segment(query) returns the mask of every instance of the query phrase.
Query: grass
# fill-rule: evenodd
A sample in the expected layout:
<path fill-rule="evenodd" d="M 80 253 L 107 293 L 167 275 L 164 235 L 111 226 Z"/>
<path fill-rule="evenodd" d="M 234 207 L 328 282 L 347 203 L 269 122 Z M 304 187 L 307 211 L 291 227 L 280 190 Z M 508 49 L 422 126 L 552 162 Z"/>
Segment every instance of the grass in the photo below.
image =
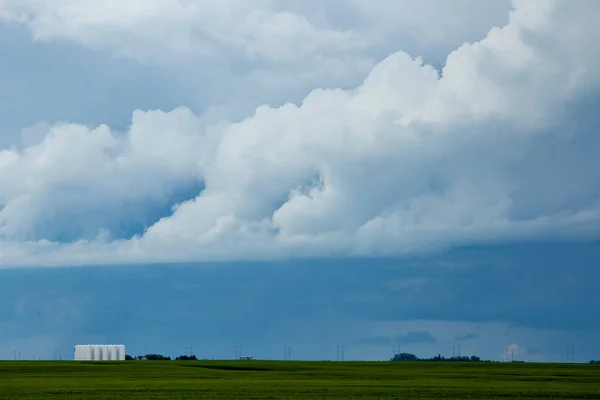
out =
<path fill-rule="evenodd" d="M 568 364 L 443 363 L 425 362 L 408 362 L 404 363 L 252 361 L 157 361 L 134 361 L 118 363 L 96 362 L 46 362 L 42 361 L 14 362 L 0 362 L 0 399 L 194 399 L 200 398 L 217 399 L 502 399 L 600 399 L 600 365 Z"/>

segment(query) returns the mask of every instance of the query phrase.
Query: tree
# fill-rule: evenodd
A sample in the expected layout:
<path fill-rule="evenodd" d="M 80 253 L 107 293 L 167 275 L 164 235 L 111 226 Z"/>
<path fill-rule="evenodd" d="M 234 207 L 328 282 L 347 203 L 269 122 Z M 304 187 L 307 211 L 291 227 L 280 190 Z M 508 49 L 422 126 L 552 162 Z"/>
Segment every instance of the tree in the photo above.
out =
<path fill-rule="evenodd" d="M 151 361 L 158 360 L 162 360 L 160 361 L 167 360 L 171 360 L 171 358 L 170 357 L 166 357 L 162 355 L 158 354 L 148 354 L 142 357 L 147 360 L 153 360 Z"/>
<path fill-rule="evenodd" d="M 399 353 L 394 355 L 394 357 L 392 357 L 391 361 L 419 361 L 419 359 L 416 355 L 409 353 Z"/>
<path fill-rule="evenodd" d="M 180 361 L 196 361 L 197 359 L 198 358 L 194 355 L 189 356 L 187 355 L 183 355 L 176 357 L 175 360 Z"/>

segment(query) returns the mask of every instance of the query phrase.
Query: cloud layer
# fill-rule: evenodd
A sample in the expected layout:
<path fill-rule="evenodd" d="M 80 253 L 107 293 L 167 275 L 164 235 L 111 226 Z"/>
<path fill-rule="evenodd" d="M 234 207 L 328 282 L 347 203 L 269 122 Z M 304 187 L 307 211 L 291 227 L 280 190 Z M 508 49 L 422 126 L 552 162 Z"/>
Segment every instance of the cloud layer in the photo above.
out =
<path fill-rule="evenodd" d="M 345 344 L 346 360 L 384 360 L 390 357 L 395 346 L 425 358 L 440 354 L 450 358 L 454 347 L 460 346 L 461 354 L 498 360 L 504 357 L 506 348 L 516 344 L 515 359 L 565 362 L 566 346 L 575 344 L 578 363 L 599 358 L 600 353 L 597 284 L 600 274 L 600 245 L 579 244 L 505 246 L 459 249 L 430 257 L 396 259 L 326 259 L 309 261 L 205 263 L 191 264 L 187 267 L 160 265 L 44 269 L 40 268 L 0 270 L 0 358 L 12 359 L 14 350 L 22 350 L 22 359 L 53 359 L 53 349 L 62 349 L 64 357 L 71 354 L 73 344 L 119 342 L 127 344 L 133 354 L 152 351 L 177 356 L 192 345 L 199 357 L 232 358 L 236 345 L 243 345 L 245 353 L 261 358 L 281 359 L 283 346 L 291 346 L 296 359 L 336 359 L 336 346 Z"/>
<path fill-rule="evenodd" d="M 600 28 L 594 23 L 600 16 L 600 5 L 596 1 L 516 0 L 507 26 L 492 29 L 483 40 L 462 46 L 449 54 L 441 72 L 404 52 L 394 52 L 373 67 L 359 86 L 351 89 L 315 89 L 299 104 L 288 103 L 280 107 L 260 106 L 250 117 L 236 122 L 218 121 L 207 115 L 196 115 L 184 106 L 169 112 L 135 110 L 129 129 L 120 133 L 106 126 L 92 127 L 63 123 L 29 132 L 22 145 L 0 151 L 0 265 L 93 263 L 272 258 L 276 257 L 401 254 L 485 241 L 557 237 L 597 237 L 600 224 L 600 186 L 599 163 L 600 139 L 596 133 L 600 62 L 596 49 Z M 178 54 L 211 52 L 210 48 L 192 39 L 194 21 L 211 21 L 216 27 L 223 16 L 240 29 L 226 33 L 209 29 L 211 40 L 225 41 L 238 51 L 269 63 L 307 59 L 339 60 L 352 47 L 369 46 L 369 35 L 283 10 L 276 2 L 260 2 L 271 14 L 247 9 L 249 2 L 228 2 L 217 16 L 204 14 L 201 2 L 154 1 L 94 11 L 91 2 L 3 1 L 0 15 L 29 24 L 36 39 L 65 39 L 143 59 L 156 59 L 153 49 L 174 49 Z M 167 46 L 152 36 L 176 24 L 174 41 Z M 270 29 L 282 30 L 291 30 L 274 44 Z M 149 20 L 158 29 L 147 31 L 137 25 Z M 125 45 L 115 38 L 140 32 Z"/>

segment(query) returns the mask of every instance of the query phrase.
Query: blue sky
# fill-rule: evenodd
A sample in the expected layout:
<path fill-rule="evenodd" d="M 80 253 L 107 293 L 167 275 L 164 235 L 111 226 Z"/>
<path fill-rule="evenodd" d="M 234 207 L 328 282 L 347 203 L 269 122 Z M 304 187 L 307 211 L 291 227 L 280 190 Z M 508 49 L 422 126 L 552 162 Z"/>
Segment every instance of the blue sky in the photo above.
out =
<path fill-rule="evenodd" d="M 499 360 L 508 346 L 522 359 L 562 361 L 571 343 L 582 360 L 599 357 L 592 285 L 598 278 L 600 211 L 598 108 L 600 58 L 595 50 L 600 31 L 593 22 L 600 14 L 598 3 L 592 0 L 481 1 L 378 1 L 326 2 L 168 0 L 119 2 L 2 0 L 0 4 L 0 275 L 0 358 L 11 358 L 16 349 L 32 357 L 50 358 L 57 347 L 68 353 L 73 344 L 87 342 L 125 342 L 134 354 L 145 349 L 176 354 L 191 346 L 204 357 L 233 357 L 236 343 L 258 357 L 279 358 L 288 344 L 297 358 L 335 359 L 335 345 L 344 343 L 347 359 L 386 359 L 395 344 L 421 355 L 448 354 L 455 345 L 465 352 Z"/>

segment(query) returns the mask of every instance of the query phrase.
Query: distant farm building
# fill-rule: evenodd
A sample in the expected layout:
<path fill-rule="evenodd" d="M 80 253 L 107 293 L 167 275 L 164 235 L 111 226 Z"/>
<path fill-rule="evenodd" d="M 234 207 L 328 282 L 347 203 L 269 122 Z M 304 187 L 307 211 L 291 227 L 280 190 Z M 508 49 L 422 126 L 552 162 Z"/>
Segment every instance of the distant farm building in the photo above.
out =
<path fill-rule="evenodd" d="M 126 352 L 125 345 L 76 345 L 74 351 L 75 354 L 74 359 L 77 361 L 125 361 Z"/>

